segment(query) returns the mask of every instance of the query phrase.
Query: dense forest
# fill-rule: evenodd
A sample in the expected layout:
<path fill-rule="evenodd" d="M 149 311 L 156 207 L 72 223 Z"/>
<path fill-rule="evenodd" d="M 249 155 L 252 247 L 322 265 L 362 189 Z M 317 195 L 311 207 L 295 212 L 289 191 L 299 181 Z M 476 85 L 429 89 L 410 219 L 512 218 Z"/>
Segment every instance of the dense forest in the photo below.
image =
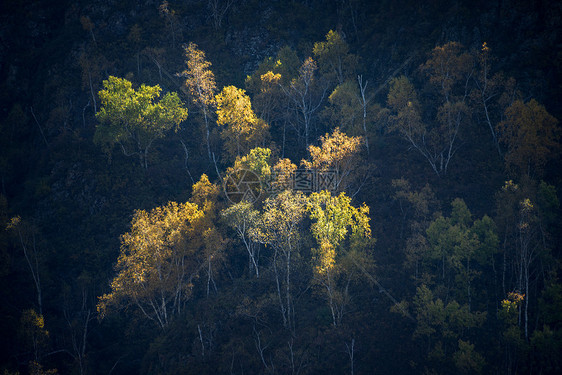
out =
<path fill-rule="evenodd" d="M 3 0 L 0 4 L 0 369 L 4 375 L 29 374 L 557 374 L 562 373 L 562 226 L 559 196 L 561 189 L 562 3 L 554 0 L 374 0 L 141 0 Z"/>

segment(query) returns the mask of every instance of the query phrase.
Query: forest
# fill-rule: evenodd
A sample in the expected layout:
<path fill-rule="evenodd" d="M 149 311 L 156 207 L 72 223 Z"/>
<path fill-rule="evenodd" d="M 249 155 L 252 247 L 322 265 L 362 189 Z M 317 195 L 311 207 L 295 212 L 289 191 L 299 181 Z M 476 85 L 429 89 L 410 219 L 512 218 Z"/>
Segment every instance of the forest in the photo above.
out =
<path fill-rule="evenodd" d="M 559 199 L 561 189 L 562 3 L 555 0 L 139 0 L 3 0 L 0 4 L 0 333 L 0 372 L 5 375 L 92 374 L 562 374 L 562 220 Z"/>

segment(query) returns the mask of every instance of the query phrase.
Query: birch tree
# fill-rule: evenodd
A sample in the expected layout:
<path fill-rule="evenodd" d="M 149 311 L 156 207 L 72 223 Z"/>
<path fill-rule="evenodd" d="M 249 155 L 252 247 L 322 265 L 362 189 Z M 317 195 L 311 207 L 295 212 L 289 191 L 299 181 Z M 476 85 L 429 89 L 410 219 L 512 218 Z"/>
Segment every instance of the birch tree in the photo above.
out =
<path fill-rule="evenodd" d="M 321 73 L 330 81 L 338 85 L 343 84 L 346 79 L 353 77 L 358 58 L 354 55 L 349 53 L 349 47 L 347 43 L 343 38 L 341 34 L 336 31 L 331 30 L 326 34 L 325 41 L 314 43 L 313 53 L 319 65 Z"/>
<path fill-rule="evenodd" d="M 199 49 L 195 43 L 190 42 L 186 47 L 184 44 L 184 53 L 186 58 L 185 63 L 187 68 L 178 75 L 186 77 L 185 86 L 190 95 L 193 102 L 198 108 L 203 115 L 207 148 L 209 160 L 213 160 L 210 144 L 210 129 L 212 121 L 212 117 L 215 106 L 215 98 L 216 86 L 214 73 L 210 69 L 212 64 L 206 60 L 205 53 Z"/>
<path fill-rule="evenodd" d="M 257 117 L 252 109 L 250 98 L 246 95 L 244 90 L 236 88 L 235 86 L 226 86 L 215 98 L 217 105 L 217 123 L 221 128 L 221 137 L 223 138 L 225 151 L 229 157 L 233 160 L 238 156 L 244 155 L 249 152 L 253 147 L 262 146 L 268 135 L 268 130 L 269 126 L 264 121 Z"/>
<path fill-rule="evenodd" d="M 99 122 L 94 137 L 94 142 L 100 145 L 109 156 L 115 145 L 118 145 L 126 156 L 138 155 L 142 167 L 148 168 L 148 153 L 154 141 L 165 136 L 168 131 L 178 129 L 180 123 L 187 118 L 187 112 L 176 93 L 168 93 L 159 100 L 161 90 L 160 86 L 147 86 L 143 84 L 136 90 L 132 88 L 132 83 L 125 79 L 111 76 L 103 82 L 104 88 L 99 94 L 102 106 L 96 116 Z"/>
<path fill-rule="evenodd" d="M 316 62 L 309 56 L 301 66 L 297 78 L 293 79 L 288 87 L 282 87 L 285 93 L 289 99 L 293 113 L 292 122 L 299 136 L 304 139 L 306 146 L 309 146 L 310 135 L 314 117 L 321 105 L 326 94 L 327 87 L 316 81 L 315 77 L 315 73 L 318 68 Z"/>
<path fill-rule="evenodd" d="M 306 168 L 315 169 L 320 172 L 327 173 L 334 173 L 335 183 L 335 189 L 338 191 L 343 191 L 349 187 L 351 183 L 351 175 L 358 165 L 358 155 L 362 141 L 362 137 L 349 137 L 337 128 L 330 134 L 326 134 L 320 137 L 320 146 L 309 145 L 308 149 L 310 156 L 310 160 L 304 160 L 301 162 Z"/>
<path fill-rule="evenodd" d="M 312 193 L 307 204 L 307 210 L 312 221 L 311 231 L 319 247 L 313 249 L 314 259 L 313 258 L 315 280 L 321 286 L 325 293 L 331 313 L 333 326 L 337 326 L 341 324 L 346 308 L 350 301 L 349 286 L 354 274 L 354 268 L 353 263 L 358 261 L 365 266 L 370 262 L 364 251 L 371 242 L 371 231 L 368 214 L 370 209 L 364 204 L 358 208 L 351 206 L 351 199 L 343 193 L 333 197 L 329 191 L 322 191 L 318 193 Z M 355 261 L 349 261 L 350 257 L 354 257 Z"/>
<path fill-rule="evenodd" d="M 275 280 L 276 292 L 284 327 L 294 331 L 294 287 L 292 283 L 292 274 L 300 255 L 300 243 L 301 223 L 305 216 L 307 199 L 301 192 L 294 192 L 287 190 L 278 195 L 267 199 L 264 203 L 264 208 L 260 218 L 258 229 L 253 234 L 254 240 L 270 247 L 273 251 L 271 263 Z"/>
<path fill-rule="evenodd" d="M 195 279 L 206 264 L 202 249 L 204 245 L 200 234 L 206 229 L 201 226 L 204 214 L 195 203 L 179 203 L 171 202 L 166 205 L 149 211 L 137 210 L 132 219 L 130 231 L 121 236 L 121 245 L 120 254 L 115 267 L 117 274 L 111 283 L 111 291 L 99 298 L 97 307 L 101 317 L 105 316 L 110 309 L 119 309 L 131 306 L 136 307 L 144 317 L 164 329 L 173 317 L 182 311 L 191 294 Z"/>
<path fill-rule="evenodd" d="M 446 175 L 451 161 L 459 146 L 460 129 L 469 121 L 469 109 L 467 104 L 473 67 L 470 55 L 462 50 L 462 46 L 457 43 L 451 42 L 433 49 L 429 59 L 420 68 L 426 74 L 431 87 L 436 93 L 438 99 L 432 104 L 437 110 L 434 118 L 424 119 L 418 95 L 412 83 L 404 76 L 392 79 L 387 101 L 388 105 L 391 111 L 391 130 L 396 131 L 409 142 L 411 146 L 421 154 L 429 163 L 433 171 L 440 177 Z"/>

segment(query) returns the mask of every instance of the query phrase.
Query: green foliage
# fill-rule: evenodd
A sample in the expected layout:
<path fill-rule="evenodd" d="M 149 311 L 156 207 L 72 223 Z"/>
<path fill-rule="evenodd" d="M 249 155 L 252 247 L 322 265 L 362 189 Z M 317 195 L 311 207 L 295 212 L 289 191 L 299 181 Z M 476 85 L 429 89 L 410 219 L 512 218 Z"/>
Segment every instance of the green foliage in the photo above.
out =
<path fill-rule="evenodd" d="M 479 327 L 483 324 L 486 318 L 486 313 L 470 311 L 468 305 L 461 305 L 454 300 L 447 303 L 436 297 L 426 285 L 422 284 L 417 290 L 413 303 L 414 311 L 416 315 L 416 328 L 412 337 L 422 339 L 428 343 L 427 358 L 438 368 L 443 367 L 447 361 L 444 353 L 455 349 L 458 341 L 458 349 L 453 356 L 453 362 L 459 370 L 467 373 L 471 371 L 480 371 L 484 362 L 483 357 L 474 351 L 474 346 L 461 340 L 467 330 Z"/>
<path fill-rule="evenodd" d="M 257 147 L 249 150 L 249 153 L 241 157 L 237 157 L 231 172 L 235 172 L 241 170 L 249 170 L 257 175 L 262 183 L 268 179 L 271 174 L 270 160 L 271 154 L 271 150 L 268 148 Z"/>
<path fill-rule="evenodd" d="M 142 85 L 136 90 L 132 88 L 132 83 L 126 79 L 110 76 L 108 80 L 104 80 L 104 89 L 99 94 L 102 106 L 96 116 L 99 122 L 94 137 L 94 142 L 100 145 L 105 152 L 110 156 L 115 145 L 119 145 L 125 155 L 132 155 L 136 154 L 140 157 L 141 165 L 146 168 L 148 164 L 147 155 L 150 148 L 155 140 L 164 137 L 168 131 L 178 129 L 180 123 L 187 118 L 187 109 L 183 108 L 182 104 L 176 93 L 167 93 L 158 103 L 156 99 L 160 97 L 161 88 L 157 85 L 151 86 Z"/>
<path fill-rule="evenodd" d="M 330 30 L 326 35 L 326 41 L 314 43 L 313 53 L 319 64 L 320 71 L 328 80 L 338 84 L 343 84 L 346 79 L 354 78 L 355 69 L 357 64 L 357 56 L 349 53 L 349 47 L 340 34 L 340 33 Z"/>
<path fill-rule="evenodd" d="M 481 373 L 485 363 L 484 357 L 480 354 L 474 350 L 474 345 L 467 342 L 459 339 L 459 350 L 453 354 L 453 359 L 457 368 L 460 372 L 464 374 L 476 374 Z"/>
<path fill-rule="evenodd" d="M 460 273 L 467 273 L 468 281 L 475 275 L 470 275 L 470 263 L 473 259 L 482 266 L 490 263 L 494 255 L 498 250 L 498 238 L 495 232 L 495 224 L 487 215 L 480 220 L 472 221 L 471 214 L 463 200 L 457 198 L 452 203 L 452 210 L 450 218 L 440 217 L 433 221 L 427 230 L 427 237 L 429 248 L 426 259 L 436 262 L 440 262 L 442 271 L 441 277 L 445 280 L 447 272 Z"/>
<path fill-rule="evenodd" d="M 319 193 L 312 193 L 309 199 L 307 209 L 313 222 L 311 226 L 311 231 L 320 246 L 325 242 L 337 250 L 351 229 L 351 238 L 355 240 L 354 242 L 361 241 L 362 238 L 370 238 L 371 234 L 371 229 L 369 223 L 369 209 L 364 203 L 361 207 L 356 208 L 351 205 L 351 199 L 342 192 L 338 196 L 334 196 L 328 191 L 322 191 Z"/>

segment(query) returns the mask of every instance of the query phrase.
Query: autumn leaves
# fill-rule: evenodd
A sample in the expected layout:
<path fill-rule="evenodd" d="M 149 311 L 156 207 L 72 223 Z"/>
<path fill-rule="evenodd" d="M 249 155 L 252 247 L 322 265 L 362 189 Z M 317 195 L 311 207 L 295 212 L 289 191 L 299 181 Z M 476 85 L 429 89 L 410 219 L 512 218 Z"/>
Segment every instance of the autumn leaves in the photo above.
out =
<path fill-rule="evenodd" d="M 445 176 L 451 167 L 451 163 L 470 127 L 479 123 L 487 125 L 491 132 L 493 143 L 500 155 L 504 154 L 506 166 L 509 171 L 520 175 L 539 176 L 545 163 L 555 155 L 560 135 L 556 127 L 557 121 L 535 99 L 525 102 L 516 88 L 514 79 L 506 77 L 501 73 L 491 74 L 492 55 L 485 42 L 480 50 L 471 53 L 455 41 L 434 48 L 429 58 L 420 68 L 423 78 L 420 82 L 426 86 L 421 90 L 417 90 L 411 79 L 403 76 L 391 80 L 387 101 L 391 131 L 397 133 L 409 143 L 411 147 L 424 157 L 438 176 Z M 508 149 L 504 152 L 501 148 L 502 144 Z"/>

